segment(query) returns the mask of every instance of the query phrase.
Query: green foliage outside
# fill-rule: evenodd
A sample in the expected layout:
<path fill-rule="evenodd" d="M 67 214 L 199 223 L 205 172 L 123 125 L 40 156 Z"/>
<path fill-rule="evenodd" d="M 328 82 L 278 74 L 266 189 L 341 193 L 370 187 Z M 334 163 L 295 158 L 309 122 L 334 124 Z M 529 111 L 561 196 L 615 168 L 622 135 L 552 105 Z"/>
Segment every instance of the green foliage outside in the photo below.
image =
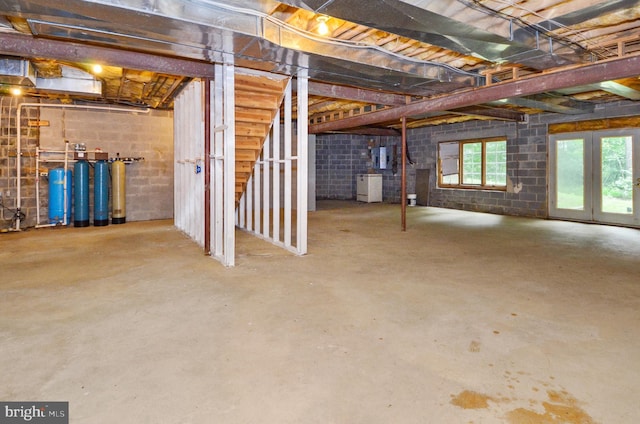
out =
<path fill-rule="evenodd" d="M 602 191 L 603 195 L 611 198 L 628 200 L 632 200 L 632 189 L 633 185 L 632 178 L 631 153 L 632 149 L 631 145 L 632 141 L 632 137 L 613 137 L 602 139 Z"/>
<path fill-rule="evenodd" d="M 632 178 L 631 137 L 609 137 L 602 139 L 601 145 L 602 183 L 602 208 L 604 212 L 621 213 L 631 213 L 633 191 Z M 582 209 L 584 205 L 584 143 L 582 139 L 562 140 L 557 142 L 557 207 L 564 209 Z"/>

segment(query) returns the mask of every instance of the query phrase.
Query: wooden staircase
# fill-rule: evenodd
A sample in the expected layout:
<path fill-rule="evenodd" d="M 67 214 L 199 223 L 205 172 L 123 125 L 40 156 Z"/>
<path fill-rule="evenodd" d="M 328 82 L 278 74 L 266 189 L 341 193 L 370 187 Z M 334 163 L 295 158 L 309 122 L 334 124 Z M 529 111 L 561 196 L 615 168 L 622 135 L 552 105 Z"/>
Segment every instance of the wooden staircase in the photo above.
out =
<path fill-rule="evenodd" d="M 265 75 L 236 73 L 235 78 L 235 119 L 236 147 L 235 154 L 236 158 L 235 189 L 236 208 L 246 188 L 247 183 L 253 171 L 254 166 L 260 155 L 264 143 L 273 123 L 276 114 L 281 105 L 288 78 L 271 78 Z"/>

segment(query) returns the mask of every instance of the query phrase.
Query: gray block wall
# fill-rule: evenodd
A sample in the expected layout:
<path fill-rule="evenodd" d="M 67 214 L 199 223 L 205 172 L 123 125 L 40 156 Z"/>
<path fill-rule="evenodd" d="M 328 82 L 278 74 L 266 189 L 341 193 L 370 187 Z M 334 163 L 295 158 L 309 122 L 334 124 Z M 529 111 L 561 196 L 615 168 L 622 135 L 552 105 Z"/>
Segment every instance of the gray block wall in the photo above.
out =
<path fill-rule="evenodd" d="M 129 111 L 123 112 L 83 109 L 64 109 L 24 107 L 23 111 L 22 172 L 22 210 L 27 216 L 21 227 L 30 227 L 36 225 L 35 188 L 35 160 L 34 155 L 38 142 L 42 149 L 64 150 L 67 139 L 71 151 L 74 143 L 85 143 L 87 150 L 101 149 L 112 157 L 119 153 L 123 157 L 141 157 L 145 159 L 126 165 L 126 221 L 137 221 L 173 218 L 173 114 L 168 111 L 151 111 L 147 113 Z M 0 150 L 0 191 L 9 191 L 15 197 L 15 158 L 9 157 L 7 150 L 15 149 L 16 138 L 15 125 L 5 128 L 5 123 L 16 119 L 16 102 L 12 108 L 5 107 L 2 116 L 3 126 Z M 48 182 L 46 177 L 40 177 L 40 223 L 46 223 L 48 210 Z M 27 126 L 29 120 L 49 121 L 49 126 L 35 127 Z M 41 164 L 41 168 L 48 169 L 63 166 L 54 162 Z M 93 191 L 91 187 L 90 192 L 90 218 L 93 223 Z M 0 223 L 0 228 L 9 228 L 11 220 L 5 220 Z M 15 199 L 6 199 L 9 206 L 13 207 Z M 93 171 L 90 169 L 90 181 L 93 182 Z M 61 156 L 47 155 L 51 158 L 60 158 Z"/>
<path fill-rule="evenodd" d="M 431 206 L 512 215 L 539 217 L 546 217 L 547 210 L 546 177 L 546 124 L 531 122 L 527 124 L 498 121 L 473 121 L 463 123 L 434 127 L 427 127 L 413 130 L 408 133 L 408 143 L 411 151 L 415 152 L 416 168 L 431 169 L 430 193 L 429 197 Z M 445 141 L 459 141 L 473 139 L 498 137 L 505 136 L 507 140 L 507 177 L 513 187 L 522 184 L 522 189 L 517 194 L 514 190 L 502 191 L 437 188 L 437 143 Z M 411 191 L 414 180 L 408 177 L 408 186 Z"/>
<path fill-rule="evenodd" d="M 640 115 L 640 104 L 631 100 L 597 106 L 593 113 L 577 115 L 543 114 L 530 115 L 528 123 L 518 123 L 499 121 L 476 121 L 407 130 L 408 153 L 414 163 L 407 166 L 407 190 L 409 194 L 415 191 L 416 169 L 430 169 L 429 202 L 431 206 L 510 215 L 544 218 L 548 216 L 548 157 L 548 124 L 634 116 Z M 507 175 L 510 185 L 507 191 L 448 189 L 437 187 L 437 143 L 444 141 L 454 141 L 497 136 L 507 136 Z M 317 159 L 318 199 L 355 199 L 355 174 L 366 171 L 367 165 L 362 156 L 368 142 L 373 139 L 377 142 L 381 138 L 353 135 L 318 135 L 317 140 L 318 146 Z M 383 198 L 385 202 L 400 202 L 400 174 L 394 175 L 389 171 L 384 171 Z M 400 143 L 400 138 L 388 137 L 388 143 Z M 512 189 L 522 183 L 521 190 Z"/>
<path fill-rule="evenodd" d="M 373 170 L 369 146 L 387 146 L 390 150 L 395 143 L 398 147 L 398 153 L 400 148 L 400 137 L 381 137 L 344 134 L 319 135 L 316 139 L 316 199 L 352 200 L 356 198 L 356 175 L 366 173 L 373 172 L 383 174 L 383 201 L 399 201 L 399 194 L 400 180 L 399 167 L 395 175 L 392 169 L 382 170 Z"/>

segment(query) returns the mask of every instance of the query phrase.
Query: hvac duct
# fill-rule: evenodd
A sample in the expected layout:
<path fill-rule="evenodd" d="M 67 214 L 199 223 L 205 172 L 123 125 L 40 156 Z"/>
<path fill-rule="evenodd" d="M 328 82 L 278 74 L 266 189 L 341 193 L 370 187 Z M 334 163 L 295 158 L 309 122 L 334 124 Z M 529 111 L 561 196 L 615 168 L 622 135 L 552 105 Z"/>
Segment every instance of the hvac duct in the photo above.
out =
<path fill-rule="evenodd" d="M 0 60 L 0 84 L 15 85 L 30 87 L 34 87 L 36 84 L 36 79 L 35 70 L 30 62 L 26 60 L 5 58 Z"/>

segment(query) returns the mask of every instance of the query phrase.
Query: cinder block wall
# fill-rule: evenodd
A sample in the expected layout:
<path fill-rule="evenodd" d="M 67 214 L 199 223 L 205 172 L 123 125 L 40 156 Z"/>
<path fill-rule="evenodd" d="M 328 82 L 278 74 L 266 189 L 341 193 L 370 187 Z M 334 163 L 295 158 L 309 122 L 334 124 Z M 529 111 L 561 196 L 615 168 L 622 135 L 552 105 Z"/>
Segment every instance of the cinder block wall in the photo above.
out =
<path fill-rule="evenodd" d="M 429 201 L 431 206 L 512 215 L 543 217 L 547 215 L 546 166 L 546 153 L 547 149 L 546 124 L 538 123 L 539 117 L 533 116 L 529 124 L 489 121 L 475 121 L 436 127 L 426 127 L 413 130 L 408 134 L 408 143 L 415 154 L 416 168 L 431 169 Z M 437 143 L 445 141 L 459 141 L 472 139 L 498 137 L 505 136 L 507 140 L 507 177 L 515 185 L 522 182 L 522 190 L 518 193 L 505 191 L 446 189 L 437 188 Z M 408 188 L 413 190 L 415 178 L 408 178 Z"/>
<path fill-rule="evenodd" d="M 75 143 L 85 143 L 87 150 L 101 149 L 112 157 L 119 153 L 121 157 L 145 158 L 126 166 L 126 221 L 164 219 L 173 217 L 173 122 L 172 111 L 152 111 L 148 113 L 129 111 L 122 112 L 85 109 L 71 109 L 22 107 L 22 179 L 22 210 L 27 216 L 21 227 L 30 227 L 36 225 L 35 184 L 36 175 L 34 154 L 38 143 L 42 149 L 64 150 L 67 139 L 71 151 Z M 15 159 L 11 154 L 15 152 L 16 134 L 15 122 L 17 101 L 10 107 L 6 107 L 8 97 L 3 99 L 2 134 L 0 149 L 0 190 L 9 192 L 15 197 Z M 40 223 L 46 223 L 48 211 L 48 182 L 46 178 L 40 177 Z M 29 126 L 29 120 L 47 121 L 50 125 L 38 127 Z M 41 168 L 48 169 L 63 166 L 59 163 L 42 163 Z M 90 218 L 93 223 L 93 190 L 90 188 Z M 4 229 L 12 224 L 6 219 L 0 224 Z M 41 158 L 61 158 L 61 155 L 49 154 Z M 5 204 L 13 208 L 14 199 L 6 199 Z M 93 183 L 93 173 L 91 169 L 89 182 Z"/>
<path fill-rule="evenodd" d="M 431 170 L 430 193 L 430 205 L 441 207 L 519 216 L 548 217 L 548 125 L 550 124 L 636 116 L 640 114 L 640 104 L 628 101 L 597 106 L 593 113 L 577 115 L 543 114 L 530 115 L 528 123 L 513 123 L 489 121 L 480 121 L 417 129 L 408 131 L 408 144 L 416 159 L 416 168 L 427 168 Z M 500 136 L 507 135 L 507 177 L 515 184 L 522 183 L 522 190 L 518 193 L 510 192 L 450 189 L 437 189 L 436 165 L 437 149 L 437 142 Z M 409 172 L 408 179 L 408 186 L 413 189 L 414 180 Z"/>
<path fill-rule="evenodd" d="M 547 174 L 548 124 L 574 122 L 640 115 L 640 103 L 627 101 L 597 106 L 593 113 L 577 115 L 543 114 L 530 115 L 527 123 L 516 123 L 500 121 L 478 121 L 413 129 L 407 132 L 408 153 L 414 163 L 407 167 L 407 193 L 415 192 L 415 169 L 430 169 L 429 202 L 431 206 L 510 215 L 536 217 L 548 217 Z M 517 193 L 510 191 L 443 189 L 437 188 L 437 144 L 442 141 L 454 141 L 498 136 L 507 136 L 507 176 L 514 185 L 522 182 L 522 190 Z M 366 151 L 369 140 L 378 141 L 382 138 L 353 135 L 319 135 L 317 139 L 317 174 L 319 199 L 355 199 L 355 174 L 367 171 L 369 165 L 366 158 Z M 395 175 L 390 171 L 383 171 L 383 198 L 385 202 L 400 202 L 400 171 Z M 389 137 L 386 141 L 391 145 L 400 142 L 399 138 Z"/>
<path fill-rule="evenodd" d="M 383 200 L 387 202 L 399 201 L 400 174 L 399 167 L 395 176 L 392 169 L 382 170 L 372 170 L 372 162 L 369 149 L 370 144 L 377 146 L 383 145 L 391 148 L 395 143 L 400 148 L 400 137 L 383 137 L 342 134 L 322 135 L 316 138 L 316 199 L 355 200 L 357 188 L 356 175 L 372 171 L 383 175 Z"/>

